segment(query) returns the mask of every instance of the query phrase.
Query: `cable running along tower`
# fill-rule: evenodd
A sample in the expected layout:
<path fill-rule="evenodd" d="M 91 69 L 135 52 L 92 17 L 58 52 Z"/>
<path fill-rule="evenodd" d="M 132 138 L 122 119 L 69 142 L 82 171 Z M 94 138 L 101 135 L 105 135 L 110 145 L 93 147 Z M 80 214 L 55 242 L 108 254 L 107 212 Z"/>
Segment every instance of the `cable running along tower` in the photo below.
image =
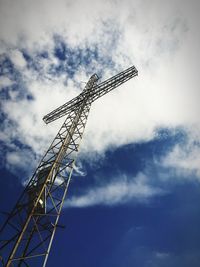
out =
<path fill-rule="evenodd" d="M 63 116 L 67 115 L 66 119 L 52 143 L 39 164 L 35 172 L 17 202 L 15 206 L 8 216 L 0 231 L 0 265 L 8 267 L 11 266 L 46 266 L 47 259 L 49 254 L 54 235 L 57 227 L 59 227 L 58 222 L 61 211 L 69 185 L 80 142 L 82 138 L 91 105 L 94 101 L 101 97 L 138 74 L 137 69 L 133 66 L 124 71 L 99 84 L 97 83 L 99 78 L 96 74 L 92 75 L 82 92 L 78 96 L 46 115 L 43 119 L 47 124 Z"/>

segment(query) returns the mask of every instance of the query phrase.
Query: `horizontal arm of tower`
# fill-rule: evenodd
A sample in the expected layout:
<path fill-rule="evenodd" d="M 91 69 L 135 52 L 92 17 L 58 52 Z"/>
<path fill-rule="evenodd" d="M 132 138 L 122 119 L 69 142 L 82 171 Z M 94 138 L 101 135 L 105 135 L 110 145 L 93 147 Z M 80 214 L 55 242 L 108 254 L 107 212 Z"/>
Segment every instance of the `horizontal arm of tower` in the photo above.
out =
<path fill-rule="evenodd" d="M 69 101 L 58 108 L 49 113 L 43 117 L 44 122 L 47 124 L 69 113 L 74 110 L 73 108 L 77 105 L 75 104 L 82 102 L 84 98 L 84 94 L 82 92 L 81 94 L 74 98 Z"/>
<path fill-rule="evenodd" d="M 92 92 L 91 98 L 92 102 L 119 86 L 127 81 L 132 78 L 138 75 L 138 73 L 137 69 L 133 66 L 123 71 L 112 77 L 101 83 L 94 88 Z"/>
<path fill-rule="evenodd" d="M 92 75 L 83 92 L 76 97 L 66 103 L 45 116 L 44 115 L 43 121 L 47 124 L 61 117 L 70 113 L 70 112 L 75 110 L 85 99 L 89 97 L 91 102 L 93 102 L 99 98 L 122 84 L 132 78 L 138 75 L 138 73 L 137 69 L 133 66 L 129 68 L 106 80 L 98 85 L 94 84 L 97 82 L 98 78 L 97 74 Z M 93 87 L 90 81 L 92 80 L 93 82 Z"/>
<path fill-rule="evenodd" d="M 44 122 L 47 124 L 57 119 L 62 117 L 62 116 L 66 115 L 75 110 L 78 105 L 84 101 L 87 95 L 87 91 L 91 90 L 91 88 L 95 86 L 99 78 L 97 75 L 98 74 L 93 74 L 90 78 L 85 87 L 82 93 L 81 93 L 76 97 L 72 99 L 58 108 L 49 113 L 45 116 L 43 118 Z"/>

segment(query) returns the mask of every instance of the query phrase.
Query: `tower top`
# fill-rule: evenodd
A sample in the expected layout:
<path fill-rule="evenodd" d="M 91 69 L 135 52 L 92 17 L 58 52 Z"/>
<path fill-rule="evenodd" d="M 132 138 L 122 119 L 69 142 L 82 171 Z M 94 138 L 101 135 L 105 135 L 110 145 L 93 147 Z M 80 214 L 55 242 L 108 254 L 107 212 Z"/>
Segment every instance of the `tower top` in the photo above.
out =
<path fill-rule="evenodd" d="M 134 65 L 132 66 L 127 69 L 108 79 L 104 81 L 99 84 L 97 84 L 99 78 L 97 74 L 93 74 L 90 78 L 83 91 L 76 97 L 72 99 L 63 105 L 54 110 L 43 117 L 44 122 L 47 124 L 70 113 L 72 111 L 76 109 L 81 103 L 85 101 L 85 99 L 89 97 L 91 102 L 93 102 L 102 96 L 119 86 L 133 77 L 138 75 L 138 72 Z"/>

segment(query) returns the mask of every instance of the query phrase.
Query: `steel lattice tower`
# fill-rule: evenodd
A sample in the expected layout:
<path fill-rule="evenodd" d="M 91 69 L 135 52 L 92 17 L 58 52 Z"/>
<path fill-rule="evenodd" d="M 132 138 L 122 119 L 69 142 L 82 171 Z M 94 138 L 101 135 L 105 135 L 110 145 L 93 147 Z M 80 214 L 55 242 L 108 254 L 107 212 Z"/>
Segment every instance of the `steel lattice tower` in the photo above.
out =
<path fill-rule="evenodd" d="M 57 227 L 60 214 L 69 185 L 75 162 L 89 113 L 92 102 L 137 75 L 139 71 L 133 66 L 124 71 L 97 85 L 98 77 L 96 74 L 91 76 L 82 93 L 65 104 L 45 116 L 43 119 L 45 123 L 49 123 L 67 114 L 66 119 L 52 143 L 39 164 L 36 170 L 13 209 L 9 214 L 5 222 L 0 231 L 0 258 L 3 266 L 46 266 L 47 259 L 49 254 L 54 235 Z"/>

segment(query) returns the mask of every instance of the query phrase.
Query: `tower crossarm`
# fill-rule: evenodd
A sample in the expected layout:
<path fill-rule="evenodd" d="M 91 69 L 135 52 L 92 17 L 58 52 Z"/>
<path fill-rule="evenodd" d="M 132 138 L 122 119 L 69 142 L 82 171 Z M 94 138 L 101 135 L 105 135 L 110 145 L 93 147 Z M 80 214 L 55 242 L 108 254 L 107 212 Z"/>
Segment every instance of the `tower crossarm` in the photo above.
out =
<path fill-rule="evenodd" d="M 138 73 L 137 69 L 133 66 L 129 68 L 106 80 L 95 87 L 94 88 L 92 92 L 91 98 L 92 102 L 96 100 L 102 96 L 106 94 L 117 87 L 124 83 L 130 79 L 138 75 Z"/>
<path fill-rule="evenodd" d="M 138 73 L 137 69 L 133 66 L 131 66 L 131 67 L 106 80 L 98 85 L 93 83 L 93 87 L 89 86 L 93 80 L 98 81 L 98 77 L 96 74 L 92 75 L 89 81 L 84 89 L 82 93 L 81 93 L 76 97 L 66 103 L 58 108 L 54 110 L 45 116 L 44 115 L 43 121 L 44 119 L 45 123 L 49 123 L 63 116 L 68 114 L 72 111 L 76 110 L 76 109 L 84 100 L 84 99 L 89 97 L 91 102 L 93 102 L 99 98 L 122 84 L 132 78 L 138 75 Z"/>
<path fill-rule="evenodd" d="M 46 115 L 46 116 L 43 117 L 44 122 L 47 124 L 65 115 L 68 115 L 71 111 L 75 111 L 78 106 L 88 97 L 88 93 L 87 92 L 91 91 L 92 87 L 94 87 L 94 84 L 96 84 L 99 78 L 97 75 L 98 74 L 93 74 L 90 78 L 85 87 L 82 93 L 81 93 L 76 97 L 72 99 Z"/>

